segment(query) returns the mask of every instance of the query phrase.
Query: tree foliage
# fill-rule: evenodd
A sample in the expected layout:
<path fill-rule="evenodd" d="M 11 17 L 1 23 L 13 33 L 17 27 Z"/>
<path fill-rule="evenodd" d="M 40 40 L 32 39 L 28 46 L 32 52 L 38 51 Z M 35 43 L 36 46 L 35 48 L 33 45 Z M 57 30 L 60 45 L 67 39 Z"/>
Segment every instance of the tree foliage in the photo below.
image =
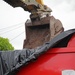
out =
<path fill-rule="evenodd" d="M 9 43 L 9 39 L 7 38 L 0 37 L 0 51 L 3 51 L 14 50 L 14 47 Z"/>

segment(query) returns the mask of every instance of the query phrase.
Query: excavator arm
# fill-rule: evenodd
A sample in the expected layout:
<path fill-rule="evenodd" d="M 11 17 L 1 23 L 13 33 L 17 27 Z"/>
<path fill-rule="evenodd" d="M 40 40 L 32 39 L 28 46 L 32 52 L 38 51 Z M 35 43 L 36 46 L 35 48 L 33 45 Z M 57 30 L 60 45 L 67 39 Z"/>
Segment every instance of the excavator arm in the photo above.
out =
<path fill-rule="evenodd" d="M 26 11 L 30 12 L 30 14 L 31 12 L 30 17 L 32 21 L 37 18 L 39 18 L 39 19 L 44 15 L 50 15 L 50 11 L 51 12 L 53 11 L 48 7 L 45 5 L 44 6 L 43 0 L 3 0 L 12 6 L 15 7 L 21 7 Z"/>
<path fill-rule="evenodd" d="M 22 4 L 26 4 L 26 2 L 31 4 L 31 2 L 34 2 L 32 4 L 35 4 L 35 2 L 40 3 L 38 4 L 44 5 L 43 0 L 3 0 L 12 6 L 14 7 L 18 7 L 24 5 Z"/>

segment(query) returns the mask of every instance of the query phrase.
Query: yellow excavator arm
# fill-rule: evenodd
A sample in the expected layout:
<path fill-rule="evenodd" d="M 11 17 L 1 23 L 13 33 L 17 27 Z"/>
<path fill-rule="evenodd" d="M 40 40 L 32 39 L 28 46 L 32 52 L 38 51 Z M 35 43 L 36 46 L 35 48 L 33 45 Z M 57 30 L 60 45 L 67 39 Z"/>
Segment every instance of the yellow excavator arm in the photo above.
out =
<path fill-rule="evenodd" d="M 43 0 L 36 0 L 39 4 L 44 5 Z"/>

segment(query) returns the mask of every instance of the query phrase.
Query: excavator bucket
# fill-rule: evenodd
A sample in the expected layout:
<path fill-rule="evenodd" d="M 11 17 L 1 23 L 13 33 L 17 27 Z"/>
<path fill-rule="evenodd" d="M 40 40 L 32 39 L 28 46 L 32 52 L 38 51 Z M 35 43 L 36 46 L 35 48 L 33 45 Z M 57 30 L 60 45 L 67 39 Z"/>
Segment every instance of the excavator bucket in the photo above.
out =
<path fill-rule="evenodd" d="M 49 17 L 45 17 L 40 20 L 37 21 L 34 21 L 32 22 L 29 20 L 26 21 L 25 28 L 26 28 L 26 39 L 24 40 L 24 45 L 23 45 L 23 48 L 29 48 L 29 49 L 32 49 L 38 47 L 49 41 L 48 42 L 58 34 L 60 34 L 63 31 L 63 28 L 62 25 L 60 21 L 54 18 L 52 15 L 51 17 L 49 16 Z M 57 28 L 57 30 L 55 28 Z M 57 31 L 55 32 L 55 30 Z M 53 21 L 53 23 L 52 22 Z M 60 25 L 58 26 L 58 25 Z M 56 27 L 54 28 L 54 27 Z M 54 22 L 55 22 L 55 23 Z M 54 23 L 54 24 L 53 23 Z M 53 25 L 52 24 L 53 24 Z M 55 25 L 55 26 L 54 26 Z M 54 28 L 54 29 L 53 28 Z"/>
<path fill-rule="evenodd" d="M 49 20 L 50 22 L 49 16 L 48 18 L 44 18 L 40 20 L 42 21 L 36 21 L 32 23 L 29 21 L 26 22 L 26 39 L 24 43 L 24 48 L 35 48 L 39 46 L 40 46 L 46 42 L 48 42 L 50 39 L 50 25 Z"/>

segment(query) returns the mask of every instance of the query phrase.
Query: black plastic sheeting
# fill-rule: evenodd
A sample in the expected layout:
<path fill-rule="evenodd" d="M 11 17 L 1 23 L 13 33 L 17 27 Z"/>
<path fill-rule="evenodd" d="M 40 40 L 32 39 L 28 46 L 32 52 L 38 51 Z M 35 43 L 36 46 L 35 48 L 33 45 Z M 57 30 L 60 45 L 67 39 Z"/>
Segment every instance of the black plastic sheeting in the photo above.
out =
<path fill-rule="evenodd" d="M 57 36 L 52 40 L 39 47 L 38 47 L 35 49 L 27 49 L 19 50 L 11 51 L 7 51 L 3 52 L 5 51 L 0 51 L 0 75 L 14 75 L 12 72 L 16 70 L 24 65 L 28 64 L 29 62 L 38 58 L 38 56 L 39 56 L 44 53 L 49 49 L 57 45 L 57 43 L 58 45 L 60 41 L 63 45 L 63 43 L 61 41 L 66 38 L 70 37 L 71 36 L 75 33 L 75 29 L 73 29 L 66 31 L 61 33 L 61 34 Z"/>

